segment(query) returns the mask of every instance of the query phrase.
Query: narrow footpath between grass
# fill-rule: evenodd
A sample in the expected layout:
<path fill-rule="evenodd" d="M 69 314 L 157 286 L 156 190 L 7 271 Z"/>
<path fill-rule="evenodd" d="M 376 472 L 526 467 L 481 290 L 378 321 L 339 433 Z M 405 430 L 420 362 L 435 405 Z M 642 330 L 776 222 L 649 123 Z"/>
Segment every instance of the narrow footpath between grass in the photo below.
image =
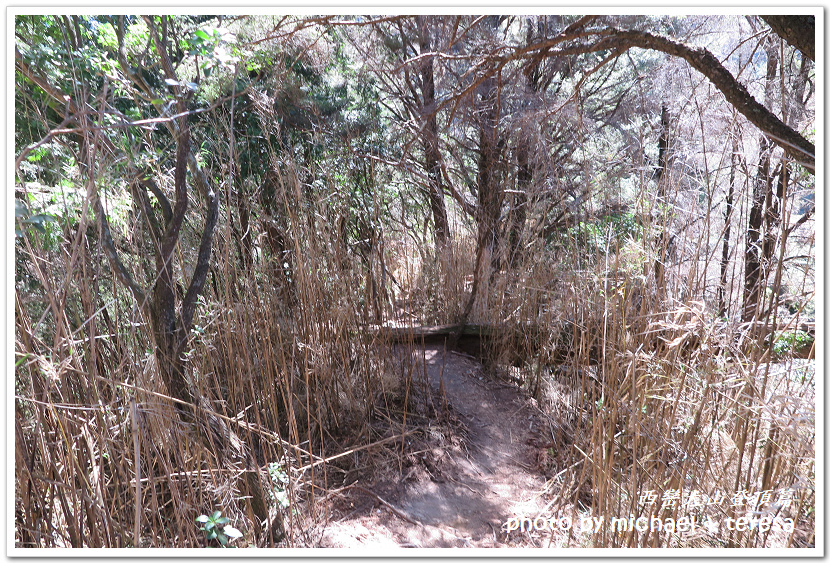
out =
<path fill-rule="evenodd" d="M 425 359 L 427 376 L 433 390 L 441 397 L 442 379 L 445 402 L 463 427 L 464 440 L 420 454 L 426 463 L 407 472 L 395 483 L 377 483 L 369 489 L 353 491 L 373 501 L 362 510 L 333 519 L 325 528 L 317 545 L 321 547 L 495 547 L 521 544 L 528 539 L 512 534 L 508 539 L 504 525 L 508 518 L 526 516 L 534 518 L 546 509 L 541 493 L 545 484 L 544 476 L 534 469 L 537 449 L 530 445 L 544 442 L 547 435 L 544 420 L 532 401 L 513 386 L 501 384 L 484 377 L 483 365 L 470 356 L 444 350 L 443 345 L 426 345 L 407 352 L 401 347 L 398 351 L 400 361 L 415 361 L 415 373 L 423 373 Z"/>

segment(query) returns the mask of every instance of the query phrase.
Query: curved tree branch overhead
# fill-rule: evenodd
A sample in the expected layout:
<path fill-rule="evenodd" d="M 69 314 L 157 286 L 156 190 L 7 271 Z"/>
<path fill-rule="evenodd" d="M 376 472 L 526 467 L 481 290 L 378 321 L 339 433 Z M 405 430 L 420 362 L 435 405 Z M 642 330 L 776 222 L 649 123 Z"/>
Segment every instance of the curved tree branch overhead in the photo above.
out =
<path fill-rule="evenodd" d="M 760 17 L 781 37 L 791 45 L 795 47 L 811 60 L 815 61 L 815 17 L 811 15 L 765 15 Z"/>
<path fill-rule="evenodd" d="M 815 146 L 799 133 L 787 125 L 771 111 L 753 97 L 744 85 L 736 79 L 710 51 L 704 48 L 690 46 L 667 38 L 642 31 L 607 28 L 594 33 L 601 36 L 596 42 L 580 45 L 566 46 L 559 50 L 548 50 L 548 44 L 522 49 L 522 55 L 526 57 L 569 55 L 610 50 L 616 50 L 619 55 L 633 47 L 655 50 L 686 60 L 690 65 L 709 79 L 721 92 L 729 103 L 775 142 L 790 151 L 793 157 L 813 173 L 815 168 Z"/>
<path fill-rule="evenodd" d="M 748 91 L 720 62 L 711 52 L 704 48 L 696 48 L 662 37 L 645 32 L 635 31 L 615 31 L 609 38 L 600 41 L 597 45 L 602 45 L 607 39 L 609 47 L 625 48 L 636 47 L 656 50 L 685 59 L 690 65 L 708 78 L 724 95 L 728 102 L 732 105 L 752 123 L 768 135 L 778 144 L 794 153 L 795 158 L 811 171 L 815 169 L 815 146 L 796 131 L 787 125 L 771 111 L 756 100 Z"/>

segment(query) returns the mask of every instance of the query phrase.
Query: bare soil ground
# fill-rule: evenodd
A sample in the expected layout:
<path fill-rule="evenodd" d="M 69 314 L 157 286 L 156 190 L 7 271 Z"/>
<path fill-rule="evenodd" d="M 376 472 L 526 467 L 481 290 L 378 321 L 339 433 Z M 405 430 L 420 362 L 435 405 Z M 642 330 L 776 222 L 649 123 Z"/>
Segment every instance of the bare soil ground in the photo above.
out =
<path fill-rule="evenodd" d="M 524 540 L 518 537 L 506 537 L 505 524 L 509 517 L 536 516 L 546 509 L 543 494 L 545 478 L 539 468 L 539 445 L 549 441 L 550 432 L 545 419 L 532 400 L 514 386 L 503 384 L 485 376 L 483 365 L 473 357 L 445 350 L 443 345 L 428 345 L 412 349 L 396 348 L 398 362 L 414 362 L 415 374 L 426 374 L 434 398 L 441 403 L 436 407 L 440 417 L 453 424 L 436 424 L 424 450 L 409 453 L 409 467 L 392 468 L 374 482 L 353 487 L 331 506 L 331 518 L 316 536 L 315 546 L 323 547 L 393 548 L 398 547 L 505 547 Z"/>

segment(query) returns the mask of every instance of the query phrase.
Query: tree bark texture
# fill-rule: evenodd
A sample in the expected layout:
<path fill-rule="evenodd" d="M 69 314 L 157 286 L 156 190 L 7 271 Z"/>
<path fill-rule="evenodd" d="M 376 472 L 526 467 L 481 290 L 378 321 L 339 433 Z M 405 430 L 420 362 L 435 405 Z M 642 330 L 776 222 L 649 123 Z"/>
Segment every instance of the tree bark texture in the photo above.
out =
<path fill-rule="evenodd" d="M 449 227 L 442 183 L 441 158 L 438 145 L 437 107 L 435 101 L 435 88 L 433 63 L 434 57 L 428 55 L 420 62 L 421 96 L 420 113 L 422 121 L 422 141 L 425 158 L 425 166 L 428 178 L 428 195 L 434 223 L 434 236 L 437 250 L 445 245 L 449 237 Z M 420 40 L 419 48 L 421 54 L 429 53 L 431 49 L 430 35 L 427 17 L 418 15 L 416 19 Z"/>
<path fill-rule="evenodd" d="M 718 292 L 718 315 L 722 317 L 727 313 L 726 291 L 728 274 L 730 243 L 735 181 L 735 175 L 737 164 L 738 136 L 736 131 L 733 135 L 733 139 L 732 150 L 730 156 L 730 170 L 729 185 L 725 203 L 724 219 L 725 223 L 721 262 L 720 281 Z"/>
<path fill-rule="evenodd" d="M 815 61 L 815 16 L 809 15 L 764 15 L 760 16 L 774 31 L 778 35 L 810 59 Z"/>
<path fill-rule="evenodd" d="M 658 161 L 655 173 L 658 187 L 658 200 L 659 226 L 660 232 L 657 238 L 657 248 L 658 256 L 655 262 L 655 281 L 658 293 L 662 293 L 665 283 L 665 264 L 668 240 L 668 217 L 667 212 L 669 208 L 667 198 L 668 174 L 667 176 L 670 127 L 670 120 L 667 106 L 663 104 L 661 112 L 661 132 L 658 141 Z"/>
<path fill-rule="evenodd" d="M 763 243 L 765 227 L 766 206 L 771 203 L 772 180 L 770 171 L 772 147 L 766 137 L 762 136 L 758 168 L 754 184 L 746 236 L 744 286 L 744 294 L 742 320 L 748 322 L 758 317 L 758 309 L 762 291 L 765 285 L 767 265 L 763 261 Z M 764 46 L 767 57 L 767 70 L 765 80 L 765 96 L 768 101 L 772 96 L 778 65 L 778 48 L 769 38 Z"/>
<path fill-rule="evenodd" d="M 499 184 L 498 169 L 500 153 L 498 127 L 499 113 L 498 86 L 496 78 L 490 75 L 483 80 L 479 87 L 475 108 L 478 133 L 478 171 L 477 175 L 478 209 L 478 244 L 489 248 L 493 267 L 499 269 L 498 259 L 500 247 L 499 222 L 504 195 L 503 187 Z M 498 16 L 488 16 L 485 23 L 493 33 L 497 27 Z"/>
<path fill-rule="evenodd" d="M 518 267 L 521 262 L 521 240 L 527 217 L 528 198 L 527 193 L 531 186 L 533 179 L 533 171 L 529 156 L 530 152 L 530 143 L 526 133 L 521 132 L 516 151 L 517 173 L 517 193 L 513 194 L 509 215 L 509 233 L 508 237 L 509 251 L 509 262 L 512 267 Z"/>

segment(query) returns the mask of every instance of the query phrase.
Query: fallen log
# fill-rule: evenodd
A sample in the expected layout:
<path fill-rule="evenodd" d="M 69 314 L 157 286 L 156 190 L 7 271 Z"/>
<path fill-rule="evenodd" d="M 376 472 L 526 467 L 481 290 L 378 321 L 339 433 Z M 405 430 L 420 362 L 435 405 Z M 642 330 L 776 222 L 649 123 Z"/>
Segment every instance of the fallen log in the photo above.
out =
<path fill-rule="evenodd" d="M 449 324 L 445 325 L 423 326 L 375 326 L 370 328 L 375 334 L 394 343 L 404 343 L 412 341 L 425 341 L 434 342 L 441 341 L 445 338 L 450 337 L 453 333 L 457 333 L 461 336 L 467 336 L 491 338 L 503 334 L 505 330 L 491 325 L 471 324 L 462 325 L 458 324 Z"/>
<path fill-rule="evenodd" d="M 495 326 L 475 324 L 467 324 L 463 326 L 459 324 L 448 324 L 446 325 L 422 326 L 377 326 L 369 328 L 376 336 L 392 344 L 442 344 L 447 345 L 455 333 L 459 336 L 454 348 L 479 358 L 483 358 L 487 343 L 504 335 L 505 330 Z"/>
<path fill-rule="evenodd" d="M 391 344 L 436 344 L 451 345 L 453 336 L 458 335 L 454 348 L 483 360 L 494 359 L 487 356 L 496 349 L 500 355 L 499 361 L 506 361 L 516 366 L 520 366 L 536 357 L 540 352 L 542 340 L 550 340 L 541 338 L 542 329 L 535 324 L 503 325 L 475 324 L 448 324 L 427 326 L 370 326 L 368 332 Z M 558 346 L 556 361 L 561 362 L 567 360 L 569 348 L 565 346 Z"/>

